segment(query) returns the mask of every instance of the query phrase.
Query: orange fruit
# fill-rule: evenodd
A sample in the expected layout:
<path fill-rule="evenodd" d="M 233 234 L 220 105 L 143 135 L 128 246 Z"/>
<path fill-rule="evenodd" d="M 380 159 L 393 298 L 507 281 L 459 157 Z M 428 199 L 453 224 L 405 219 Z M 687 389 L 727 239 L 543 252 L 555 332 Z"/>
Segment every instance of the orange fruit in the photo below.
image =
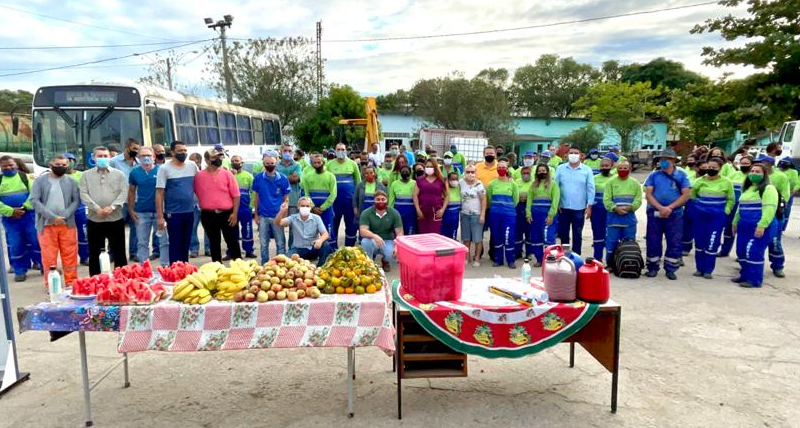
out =
<path fill-rule="evenodd" d="M 352 294 L 354 293 L 354 289 L 352 287 L 349 287 L 345 288 L 345 293 L 348 294 Z"/>
<path fill-rule="evenodd" d="M 344 294 L 345 292 L 345 288 L 340 286 L 341 287 L 336 287 L 336 289 L 335 290 L 337 294 Z"/>
<path fill-rule="evenodd" d="M 365 292 L 365 291 L 364 287 L 360 286 L 356 286 L 355 289 L 355 294 L 364 294 Z"/>
<path fill-rule="evenodd" d="M 373 285 L 368 285 L 366 288 L 366 293 L 371 294 L 375 293 L 377 290 L 375 286 Z"/>

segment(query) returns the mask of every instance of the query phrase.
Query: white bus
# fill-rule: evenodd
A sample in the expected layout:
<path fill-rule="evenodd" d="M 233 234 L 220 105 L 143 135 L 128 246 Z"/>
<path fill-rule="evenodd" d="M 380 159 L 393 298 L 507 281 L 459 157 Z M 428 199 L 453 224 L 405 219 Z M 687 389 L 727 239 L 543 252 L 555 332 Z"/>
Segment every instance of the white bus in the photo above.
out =
<path fill-rule="evenodd" d="M 800 130 L 796 129 L 800 121 L 790 121 L 784 123 L 779 134 L 779 141 L 782 147 L 782 156 L 789 156 L 792 160 L 795 166 L 800 167 Z"/>
<path fill-rule="evenodd" d="M 159 143 L 165 146 L 169 157 L 169 144 L 176 140 L 187 143 L 190 153 L 202 153 L 218 144 L 222 144 L 230 156 L 237 154 L 251 160 L 259 160 L 265 150 L 279 148 L 282 139 L 280 122 L 276 115 L 212 100 L 200 98 L 146 85 L 112 84 L 101 83 L 42 87 L 35 92 L 32 113 L 33 150 L 36 176 L 45 170 L 52 156 L 66 152 L 74 153 L 78 161 L 77 169 L 83 170 L 93 167 L 92 151 L 94 147 L 114 145 L 122 152 L 126 140 L 132 138 L 147 146 Z"/>

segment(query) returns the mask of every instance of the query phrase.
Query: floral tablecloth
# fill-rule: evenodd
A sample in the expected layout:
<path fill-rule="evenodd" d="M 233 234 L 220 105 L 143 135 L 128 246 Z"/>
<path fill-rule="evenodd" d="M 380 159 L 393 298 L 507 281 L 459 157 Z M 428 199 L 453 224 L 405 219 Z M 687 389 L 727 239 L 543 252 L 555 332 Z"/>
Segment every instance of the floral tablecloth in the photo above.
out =
<path fill-rule="evenodd" d="M 557 303 L 546 301 L 544 286 L 540 279 L 533 279 L 527 293 L 536 299 L 532 306 L 526 306 L 488 292 L 488 287 L 493 285 L 515 290 L 527 290 L 519 280 L 503 278 L 485 279 L 464 279 L 461 299 L 457 301 L 442 301 L 428 304 L 420 303 L 404 290 L 399 281 L 395 281 L 392 288 L 393 298 L 396 304 L 409 311 L 414 318 L 427 332 L 456 351 L 491 358 L 514 358 L 536 353 L 561 342 L 582 328 L 598 311 L 599 305 L 579 301 L 572 303 Z"/>
<path fill-rule="evenodd" d="M 41 303 L 17 309 L 21 332 L 32 330 L 57 331 L 119 331 L 118 353 L 153 350 L 175 352 L 269 348 L 376 346 L 391 355 L 395 349 L 394 330 L 388 305 L 388 291 L 366 295 L 324 295 L 317 299 L 303 299 L 295 302 L 273 301 L 266 303 L 238 303 L 213 301 L 204 305 L 186 305 L 171 301 L 163 301 L 154 305 L 140 306 L 100 306 L 91 301 L 76 301 L 68 298 L 57 304 Z"/>

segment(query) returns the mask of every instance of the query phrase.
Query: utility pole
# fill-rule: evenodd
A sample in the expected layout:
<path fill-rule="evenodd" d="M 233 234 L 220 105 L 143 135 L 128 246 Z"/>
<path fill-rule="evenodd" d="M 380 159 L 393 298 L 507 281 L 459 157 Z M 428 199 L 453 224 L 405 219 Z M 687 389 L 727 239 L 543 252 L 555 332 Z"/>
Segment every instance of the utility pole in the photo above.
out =
<path fill-rule="evenodd" d="M 228 58 L 226 29 L 231 26 L 233 19 L 233 15 L 224 15 L 222 20 L 217 21 L 216 23 L 210 18 L 205 18 L 204 21 L 208 28 L 211 28 L 215 30 L 219 29 L 222 49 L 223 71 L 223 77 L 225 82 L 227 103 L 232 103 L 233 99 L 232 88 L 232 81 Z"/>
<path fill-rule="evenodd" d="M 317 88 L 317 103 L 319 104 L 321 100 L 322 96 L 323 89 L 323 66 L 321 48 L 322 26 L 322 21 L 317 21 L 316 26 L 316 66 Z"/>
<path fill-rule="evenodd" d="M 168 56 L 166 59 L 166 71 L 168 88 L 171 92 L 173 89 L 173 82 L 172 75 L 171 60 Z"/>

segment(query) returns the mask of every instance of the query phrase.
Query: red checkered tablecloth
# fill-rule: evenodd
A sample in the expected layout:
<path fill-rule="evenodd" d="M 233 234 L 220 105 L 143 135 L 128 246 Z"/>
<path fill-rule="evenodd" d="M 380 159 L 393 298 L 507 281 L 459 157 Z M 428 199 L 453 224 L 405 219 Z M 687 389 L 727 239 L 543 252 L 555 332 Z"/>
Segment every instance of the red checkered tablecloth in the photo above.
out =
<path fill-rule="evenodd" d="M 285 301 L 272 301 L 265 303 L 241 303 L 213 301 L 204 305 L 184 305 L 170 300 L 148 306 L 126 306 L 121 309 L 118 353 L 152 350 L 174 352 L 303 347 L 350 347 L 377 346 L 390 355 L 395 351 L 394 331 L 387 303 L 388 292 L 366 295 L 324 295 L 317 299 L 308 298 L 293 302 Z"/>

